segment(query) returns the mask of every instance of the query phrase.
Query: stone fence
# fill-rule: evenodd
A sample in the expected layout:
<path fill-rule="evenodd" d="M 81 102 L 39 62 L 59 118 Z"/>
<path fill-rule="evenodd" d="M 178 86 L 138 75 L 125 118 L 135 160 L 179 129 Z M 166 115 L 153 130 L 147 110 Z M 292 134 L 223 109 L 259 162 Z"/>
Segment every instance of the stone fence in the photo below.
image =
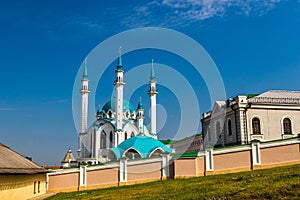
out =
<path fill-rule="evenodd" d="M 161 180 L 169 178 L 181 178 L 203 176 L 215 174 L 228 173 L 253 170 L 295 164 L 300 164 L 300 138 L 294 138 L 277 141 L 265 142 L 254 141 L 249 145 L 243 145 L 239 146 L 218 148 L 219 149 L 208 148 L 204 151 L 200 151 L 193 156 L 187 156 L 183 155 L 177 158 L 168 154 L 163 154 L 161 157 L 137 160 L 129 160 L 122 158 L 119 162 L 96 166 L 92 166 L 88 167 L 83 165 L 78 168 L 60 170 L 53 172 L 47 174 L 47 190 L 50 192 L 63 192 L 83 190 L 125 185 Z"/>

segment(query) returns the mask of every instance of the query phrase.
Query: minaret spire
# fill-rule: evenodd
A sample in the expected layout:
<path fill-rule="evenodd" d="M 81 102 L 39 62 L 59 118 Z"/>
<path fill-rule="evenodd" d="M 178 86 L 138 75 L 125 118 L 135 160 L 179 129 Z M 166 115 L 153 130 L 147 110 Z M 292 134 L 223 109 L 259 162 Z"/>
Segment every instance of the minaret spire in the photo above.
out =
<path fill-rule="evenodd" d="M 88 78 L 87 65 L 87 58 L 85 58 L 84 64 L 84 68 L 83 75 L 82 76 L 83 80 L 87 80 Z"/>
<path fill-rule="evenodd" d="M 149 88 L 148 92 L 147 92 L 150 98 L 150 133 L 153 137 L 157 138 L 156 127 L 156 96 L 158 93 L 156 89 L 156 83 L 154 71 L 154 59 L 152 59 L 151 68 L 150 79 L 149 84 L 150 88 Z"/>
<path fill-rule="evenodd" d="M 154 59 L 152 59 L 151 68 L 150 81 L 155 81 L 155 77 L 154 68 Z"/>
<path fill-rule="evenodd" d="M 119 49 L 118 62 L 117 68 L 120 69 L 123 67 L 122 64 L 122 59 L 121 54 L 122 52 L 121 51 L 122 49 L 120 45 Z"/>

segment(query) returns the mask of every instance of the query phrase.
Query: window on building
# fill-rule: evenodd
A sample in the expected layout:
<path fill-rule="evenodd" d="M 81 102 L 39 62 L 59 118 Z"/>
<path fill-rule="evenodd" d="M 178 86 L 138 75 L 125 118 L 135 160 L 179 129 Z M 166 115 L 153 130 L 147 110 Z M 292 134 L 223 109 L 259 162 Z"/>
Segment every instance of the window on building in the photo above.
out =
<path fill-rule="evenodd" d="M 38 193 L 40 193 L 40 181 L 38 181 Z"/>
<path fill-rule="evenodd" d="M 36 194 L 36 182 L 34 182 L 34 194 Z"/>
<path fill-rule="evenodd" d="M 101 133 L 101 140 L 100 143 L 101 141 L 100 146 L 101 149 L 105 149 L 106 147 L 106 134 L 103 130 Z"/>
<path fill-rule="evenodd" d="M 109 140 L 110 142 L 110 148 L 114 147 L 113 146 L 113 134 L 111 130 L 110 132 Z"/>
<path fill-rule="evenodd" d="M 127 136 L 127 132 L 125 132 L 125 138 L 123 139 L 127 140 L 128 134 Z"/>
<path fill-rule="evenodd" d="M 284 118 L 283 120 L 283 124 L 284 134 L 292 134 L 291 120 L 288 118 Z"/>
<path fill-rule="evenodd" d="M 131 134 L 131 137 L 134 137 L 135 136 L 133 131 Z"/>
<path fill-rule="evenodd" d="M 230 118 L 227 123 L 228 127 L 228 135 L 231 136 L 232 134 L 232 126 Z"/>
<path fill-rule="evenodd" d="M 252 119 L 252 133 L 255 134 L 261 134 L 260 121 L 257 117 L 256 117 Z"/>

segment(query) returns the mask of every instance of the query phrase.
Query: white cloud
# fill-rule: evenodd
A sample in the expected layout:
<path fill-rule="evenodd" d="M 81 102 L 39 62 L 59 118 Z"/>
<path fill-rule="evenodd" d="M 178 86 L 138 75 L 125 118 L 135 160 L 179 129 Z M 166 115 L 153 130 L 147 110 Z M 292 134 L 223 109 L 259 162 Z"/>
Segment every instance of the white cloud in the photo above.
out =
<path fill-rule="evenodd" d="M 0 107 L 0 111 L 13 111 L 17 109 L 13 107 Z"/>
<path fill-rule="evenodd" d="M 229 13 L 237 15 L 246 15 L 244 16 L 256 15 L 260 16 L 265 14 L 271 10 L 279 3 L 287 0 L 153 0 L 145 5 L 141 5 L 134 8 L 132 15 L 126 19 L 129 25 L 131 20 L 136 27 L 138 22 L 142 23 L 140 25 L 144 24 L 153 25 L 166 24 L 170 24 L 174 23 L 175 26 L 179 24 L 191 23 L 197 21 L 203 21 L 210 18 L 217 17 L 223 17 Z M 163 14 L 159 20 L 155 20 L 155 18 L 150 18 L 160 12 L 158 11 L 163 11 Z"/>

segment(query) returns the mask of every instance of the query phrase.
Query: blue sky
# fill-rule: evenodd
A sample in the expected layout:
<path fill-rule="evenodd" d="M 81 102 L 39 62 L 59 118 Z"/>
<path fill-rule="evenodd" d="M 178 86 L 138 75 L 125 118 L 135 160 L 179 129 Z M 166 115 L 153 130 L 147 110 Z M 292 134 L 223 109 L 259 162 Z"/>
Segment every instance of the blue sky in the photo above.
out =
<path fill-rule="evenodd" d="M 299 90 L 300 81 L 298 77 L 300 73 L 300 1 L 269 0 L 253 1 L 231 0 L 226 1 L 210 0 L 199 1 L 193 0 L 178 0 L 128 1 L 106 0 L 104 1 L 89 1 L 85 3 L 81 1 L 10 1 L 2 2 L 0 8 L 0 21 L 1 25 L 0 38 L 1 77 L 0 92 L 0 141 L 26 156 L 30 156 L 40 164 L 58 164 L 70 146 L 73 151 L 77 151 L 77 136 L 72 114 L 72 91 L 76 74 L 84 59 L 99 43 L 116 34 L 130 29 L 150 26 L 168 28 L 181 32 L 192 38 L 202 45 L 217 65 L 224 82 L 227 98 L 238 94 L 259 93 L 272 89 Z M 123 56 L 123 60 L 127 70 L 139 64 L 151 62 L 152 58 L 173 67 L 187 78 L 197 93 L 201 113 L 210 110 L 211 104 L 207 90 L 201 76 L 195 74 L 185 61 L 169 53 L 155 50 L 144 50 Z M 180 111 L 176 97 L 168 88 L 159 85 L 158 103 L 162 104 L 169 116 L 161 132 L 161 138 L 165 139 L 172 136 L 172 131 L 178 128 Z M 105 72 L 106 76 L 102 77 L 96 93 L 96 101 L 102 106 L 108 99 L 113 89 L 114 63 Z M 135 92 L 131 99 L 133 104 L 137 103 L 139 95 L 143 97 L 144 105 L 149 103 L 144 91 L 148 88 L 144 85 Z M 184 133 L 189 135 L 194 133 Z"/>

